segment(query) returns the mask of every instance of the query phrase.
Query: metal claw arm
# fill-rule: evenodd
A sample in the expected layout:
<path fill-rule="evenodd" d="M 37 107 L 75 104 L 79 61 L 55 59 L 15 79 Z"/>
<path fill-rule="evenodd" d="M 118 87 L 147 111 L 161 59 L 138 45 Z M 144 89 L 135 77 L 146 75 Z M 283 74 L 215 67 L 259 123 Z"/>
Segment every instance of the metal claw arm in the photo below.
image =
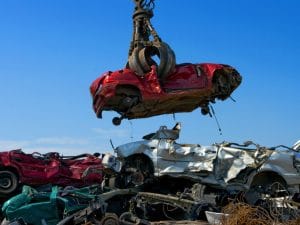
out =
<path fill-rule="evenodd" d="M 134 0 L 135 5 L 135 9 L 133 15 L 133 32 L 132 39 L 129 50 L 128 59 L 128 67 L 137 73 L 137 75 L 142 76 L 150 71 L 152 65 L 156 65 L 158 75 L 161 81 L 165 80 L 170 73 L 174 70 L 176 63 L 175 55 L 173 51 L 168 44 L 162 41 L 155 29 L 151 24 L 150 20 L 153 16 L 153 10 L 155 6 L 154 0 Z M 152 57 L 157 56 L 161 62 L 156 62 Z M 152 39 L 149 37 L 152 36 Z"/>

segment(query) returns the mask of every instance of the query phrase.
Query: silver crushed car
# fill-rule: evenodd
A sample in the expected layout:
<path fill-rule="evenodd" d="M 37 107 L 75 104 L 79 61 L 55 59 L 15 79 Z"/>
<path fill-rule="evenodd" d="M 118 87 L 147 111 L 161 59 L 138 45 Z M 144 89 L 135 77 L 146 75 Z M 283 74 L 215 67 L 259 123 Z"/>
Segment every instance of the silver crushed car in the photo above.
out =
<path fill-rule="evenodd" d="M 122 173 L 127 174 L 126 178 L 127 182 L 136 185 L 143 184 L 151 178 L 156 178 L 169 177 L 183 179 L 195 182 L 217 190 L 230 190 L 243 191 L 251 190 L 251 199 L 254 192 L 259 195 L 272 192 L 273 194 L 282 191 L 292 194 L 299 192 L 300 178 L 300 140 L 293 147 L 279 146 L 269 148 L 261 146 L 250 141 L 241 144 L 224 142 L 219 144 L 214 144 L 210 146 L 202 146 L 198 144 L 182 144 L 175 142 L 179 137 L 181 127 L 178 122 L 173 129 L 169 129 L 165 126 L 161 126 L 156 132 L 144 136 L 142 141 L 133 142 L 119 146 L 115 150 L 118 158 L 122 163 Z M 277 184 L 276 188 L 274 188 L 274 184 Z"/>

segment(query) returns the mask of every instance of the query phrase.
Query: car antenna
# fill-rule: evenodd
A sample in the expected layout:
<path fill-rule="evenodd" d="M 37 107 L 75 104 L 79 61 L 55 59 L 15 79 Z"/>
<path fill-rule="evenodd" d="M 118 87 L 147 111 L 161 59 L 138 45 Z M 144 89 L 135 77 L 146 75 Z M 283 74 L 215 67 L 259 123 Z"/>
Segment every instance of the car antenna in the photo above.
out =
<path fill-rule="evenodd" d="M 236 100 L 231 96 L 228 97 L 234 102 L 236 102 Z"/>
<path fill-rule="evenodd" d="M 213 107 L 210 103 L 209 108 L 210 106 L 210 111 L 211 111 L 214 118 L 216 122 L 218 129 L 220 135 L 222 135 L 222 130 L 218 120 L 215 114 L 215 112 Z"/>
<path fill-rule="evenodd" d="M 115 151 L 115 148 L 113 144 L 112 139 L 110 139 L 110 143 L 113 150 Z"/>
<path fill-rule="evenodd" d="M 132 141 L 133 137 L 133 125 L 131 121 L 129 121 L 131 130 L 130 131 L 130 138 Z"/>
<path fill-rule="evenodd" d="M 176 116 L 174 112 L 172 115 L 173 117 L 173 119 L 176 123 Z"/>

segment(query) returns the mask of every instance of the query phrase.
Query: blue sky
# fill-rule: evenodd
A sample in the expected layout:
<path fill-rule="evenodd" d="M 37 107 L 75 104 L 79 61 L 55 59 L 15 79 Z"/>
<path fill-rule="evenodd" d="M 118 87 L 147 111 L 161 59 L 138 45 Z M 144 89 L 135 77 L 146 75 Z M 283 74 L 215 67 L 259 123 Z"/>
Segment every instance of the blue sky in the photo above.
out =
<path fill-rule="evenodd" d="M 132 20 L 133 2 L 129 0 L 104 1 L 96 0 L 0 0 L 0 151 L 22 147 L 26 152 L 38 151 L 42 152 L 58 151 L 64 154 L 75 154 L 85 152 L 106 152 L 111 150 L 109 138 L 117 145 L 138 140 L 145 134 L 154 131 L 161 125 L 173 126 L 175 122 L 171 114 L 144 119 L 125 121 L 118 127 L 113 126 L 111 120 L 116 114 L 112 112 L 105 112 L 102 120 L 96 118 L 92 110 L 89 86 L 93 80 L 106 71 L 120 69 L 125 66 L 132 30 Z M 300 2 L 296 0 L 246 0 L 242 1 L 230 0 L 212 0 L 208 1 L 196 0 L 157 0 L 152 23 L 163 40 L 168 43 L 176 53 L 178 63 L 189 62 L 195 63 L 210 62 L 230 64 L 239 70 L 243 77 L 243 82 L 233 95 L 237 102 L 228 101 L 218 102 L 214 106 L 223 134 L 219 133 L 214 119 L 202 116 L 198 109 L 191 113 L 176 114 L 176 121 L 182 122 L 181 142 L 207 145 L 224 140 L 238 142 L 252 140 L 264 145 L 292 144 L 300 138 L 299 102 L 300 94 L 298 90 L 300 57 Z"/>

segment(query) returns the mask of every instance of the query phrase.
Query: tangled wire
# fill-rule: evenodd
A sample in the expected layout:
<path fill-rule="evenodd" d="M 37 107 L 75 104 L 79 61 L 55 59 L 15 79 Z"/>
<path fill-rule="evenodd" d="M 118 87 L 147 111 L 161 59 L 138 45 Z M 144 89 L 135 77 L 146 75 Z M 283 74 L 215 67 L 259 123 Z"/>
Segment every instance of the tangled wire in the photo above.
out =
<path fill-rule="evenodd" d="M 222 211 L 226 214 L 230 214 L 227 216 L 222 218 L 221 224 L 224 225 L 284 225 L 299 225 L 300 223 L 300 217 L 295 218 L 290 220 L 282 221 L 280 223 L 279 217 L 282 217 L 282 215 L 276 214 L 275 216 L 274 211 L 270 213 L 270 211 L 260 206 L 251 206 L 245 203 L 239 202 L 241 203 L 231 203 L 225 207 L 224 207 Z"/>

